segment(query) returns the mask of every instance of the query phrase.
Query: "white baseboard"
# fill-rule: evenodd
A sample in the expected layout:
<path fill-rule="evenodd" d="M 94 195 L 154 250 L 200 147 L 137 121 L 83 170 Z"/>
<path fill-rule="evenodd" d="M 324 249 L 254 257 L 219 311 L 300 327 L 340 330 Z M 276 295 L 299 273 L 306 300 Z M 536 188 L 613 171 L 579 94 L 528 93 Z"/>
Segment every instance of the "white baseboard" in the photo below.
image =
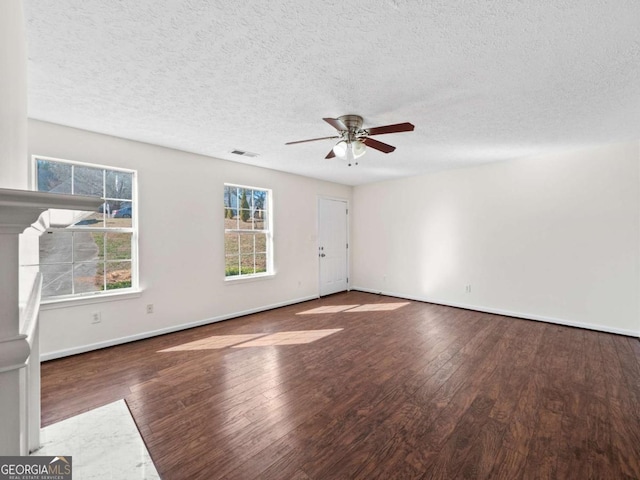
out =
<path fill-rule="evenodd" d="M 87 352 L 113 346 L 162 335 L 222 321 L 240 317 L 251 314 L 257 313 L 312 300 L 320 298 L 316 295 L 289 300 L 274 304 L 259 307 L 239 312 L 232 313 L 188 323 L 147 332 L 132 335 L 86 345 L 56 351 L 43 354 L 40 357 L 41 361 L 46 361 Z"/>
<path fill-rule="evenodd" d="M 367 293 L 379 294 L 387 296 L 400 298 L 435 304 L 500 315 L 523 319 L 543 322 L 604 332 L 634 337 L 640 337 L 640 331 L 636 331 L 616 328 L 609 326 L 590 324 L 526 313 L 509 311 L 481 306 L 449 302 L 445 302 L 430 298 L 382 291 L 356 286 L 352 286 L 350 289 Z"/>

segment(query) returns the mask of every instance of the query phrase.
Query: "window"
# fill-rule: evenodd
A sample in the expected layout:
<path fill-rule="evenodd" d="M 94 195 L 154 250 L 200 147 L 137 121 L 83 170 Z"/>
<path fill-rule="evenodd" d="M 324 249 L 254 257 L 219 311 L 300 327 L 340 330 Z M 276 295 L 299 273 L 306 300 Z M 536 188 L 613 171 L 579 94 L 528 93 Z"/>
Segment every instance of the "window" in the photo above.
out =
<path fill-rule="evenodd" d="M 225 275 L 226 279 L 252 276 L 267 275 L 272 273 L 272 235 L 270 218 L 271 214 L 271 191 L 257 188 L 225 184 L 224 188 L 225 262 Z"/>
<path fill-rule="evenodd" d="M 136 228 L 137 222 L 135 197 L 136 173 L 132 171 L 39 157 L 35 159 L 36 187 L 38 191 L 99 197 L 104 201 L 97 212 L 86 213 L 80 218 L 75 217 L 67 228 L 52 228 L 40 237 L 38 266 L 43 278 L 42 299 L 74 297 L 136 287 L 135 247 L 137 236 Z"/>

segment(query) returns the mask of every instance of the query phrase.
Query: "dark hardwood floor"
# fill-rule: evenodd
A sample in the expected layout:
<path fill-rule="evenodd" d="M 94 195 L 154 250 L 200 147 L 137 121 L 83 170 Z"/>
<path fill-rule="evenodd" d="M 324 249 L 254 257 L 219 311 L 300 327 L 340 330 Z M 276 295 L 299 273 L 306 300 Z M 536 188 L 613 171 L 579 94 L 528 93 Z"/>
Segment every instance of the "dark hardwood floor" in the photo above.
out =
<path fill-rule="evenodd" d="M 355 292 L 349 293 L 46 363 L 42 367 L 42 410 L 44 426 L 124 397 L 163 479 L 446 479 L 469 478 L 521 479 L 640 479 L 640 343 L 637 339 Z"/>

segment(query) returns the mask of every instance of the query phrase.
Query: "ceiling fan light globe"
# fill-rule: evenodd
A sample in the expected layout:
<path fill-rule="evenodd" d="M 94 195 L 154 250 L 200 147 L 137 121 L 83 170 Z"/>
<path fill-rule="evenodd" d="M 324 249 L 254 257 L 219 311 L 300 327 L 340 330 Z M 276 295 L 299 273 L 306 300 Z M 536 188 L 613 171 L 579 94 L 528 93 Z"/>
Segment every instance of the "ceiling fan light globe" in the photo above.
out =
<path fill-rule="evenodd" d="M 364 143 L 360 140 L 357 140 L 352 143 L 352 148 L 353 156 L 354 158 L 358 158 L 362 156 L 366 151 L 366 147 Z"/>
<path fill-rule="evenodd" d="M 334 152 L 336 156 L 342 159 L 346 158 L 348 147 L 347 142 L 343 140 L 339 142 L 333 147 L 333 152 Z"/>

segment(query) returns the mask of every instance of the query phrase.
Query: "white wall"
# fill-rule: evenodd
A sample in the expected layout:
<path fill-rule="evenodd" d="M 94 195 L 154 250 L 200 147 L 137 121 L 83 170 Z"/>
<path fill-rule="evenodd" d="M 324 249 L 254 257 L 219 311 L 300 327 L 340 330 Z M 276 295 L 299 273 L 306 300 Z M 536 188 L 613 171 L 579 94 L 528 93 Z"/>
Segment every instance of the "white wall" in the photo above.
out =
<path fill-rule="evenodd" d="M 640 149 L 638 141 L 582 151 L 507 162 L 355 187 L 353 195 L 352 236 L 353 288 L 361 289 L 534 319 L 552 321 L 638 336 L 640 329 L 639 291 L 640 243 Z M 471 293 L 465 291 L 466 285 L 471 285 Z"/>
<path fill-rule="evenodd" d="M 27 84 L 26 80 L 27 68 L 26 40 L 22 4 L 21 0 L 2 0 L 0 4 L 0 159 L 0 188 L 27 189 L 27 164 L 23 161 L 27 146 Z"/>
<path fill-rule="evenodd" d="M 44 358 L 51 358 L 59 354 L 82 350 L 86 347 L 107 344 L 111 341 L 216 318 L 318 296 L 318 269 L 316 235 L 317 201 L 318 194 L 351 199 L 351 187 L 211 158 L 37 121 L 29 120 L 29 155 L 40 155 L 138 170 L 139 204 L 139 255 L 141 296 L 137 298 L 53 309 L 44 305 L 41 317 L 41 348 Z M 275 242 L 274 246 L 276 274 L 274 278 L 249 282 L 224 283 L 223 230 L 223 186 L 225 182 L 273 189 Z M 91 313 L 100 311 L 103 322 L 91 325 Z M 146 304 L 154 304 L 154 314 L 146 314 Z"/>

